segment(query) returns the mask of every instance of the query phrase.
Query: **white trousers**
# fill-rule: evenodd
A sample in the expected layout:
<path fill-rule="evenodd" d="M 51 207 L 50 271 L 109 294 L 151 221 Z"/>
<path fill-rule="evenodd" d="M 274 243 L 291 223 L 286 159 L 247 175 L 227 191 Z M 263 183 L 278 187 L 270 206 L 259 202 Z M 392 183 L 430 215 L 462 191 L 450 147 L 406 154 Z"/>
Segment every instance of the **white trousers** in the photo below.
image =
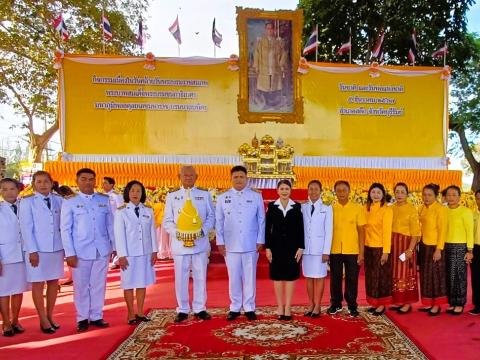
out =
<path fill-rule="evenodd" d="M 86 260 L 78 258 L 77 267 L 72 269 L 72 275 L 74 290 L 74 302 L 77 314 L 77 322 L 86 319 L 94 321 L 103 318 L 103 310 L 105 299 L 106 285 L 109 257 L 102 257 L 97 255 L 97 260 Z"/>
<path fill-rule="evenodd" d="M 240 312 L 242 308 L 246 312 L 255 311 L 256 283 L 256 273 L 258 257 L 259 255 L 257 251 L 238 253 L 232 252 L 227 252 L 225 259 L 227 267 L 229 279 L 229 294 L 231 302 L 230 307 L 230 311 L 235 312 Z"/>
<path fill-rule="evenodd" d="M 179 312 L 189 314 L 191 308 L 195 314 L 205 310 L 206 310 L 207 291 L 206 290 L 206 281 L 208 258 L 206 251 L 201 253 L 186 255 L 174 255 L 175 287 L 176 297 L 178 306 L 176 310 L 178 314 Z M 192 269 L 193 285 L 193 296 L 192 307 L 190 307 L 189 287 L 190 271 Z"/>

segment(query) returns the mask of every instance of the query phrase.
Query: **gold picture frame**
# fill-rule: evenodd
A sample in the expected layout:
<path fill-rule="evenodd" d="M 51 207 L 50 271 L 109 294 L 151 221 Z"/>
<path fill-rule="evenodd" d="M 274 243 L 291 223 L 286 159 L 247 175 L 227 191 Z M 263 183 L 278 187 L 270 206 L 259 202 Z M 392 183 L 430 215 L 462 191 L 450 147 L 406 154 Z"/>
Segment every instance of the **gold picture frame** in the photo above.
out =
<path fill-rule="evenodd" d="M 265 11 L 265 10 L 236 7 L 237 21 L 237 31 L 239 35 L 239 92 L 237 103 L 240 123 L 261 123 L 265 122 L 290 123 L 303 123 L 303 100 L 301 92 L 300 76 L 297 70 L 301 52 L 301 37 L 303 26 L 303 9 L 295 10 Z M 268 58 L 261 53 L 268 52 L 270 60 L 261 60 Z M 264 65 L 268 61 L 269 66 Z M 275 60 L 276 64 L 272 65 Z"/>

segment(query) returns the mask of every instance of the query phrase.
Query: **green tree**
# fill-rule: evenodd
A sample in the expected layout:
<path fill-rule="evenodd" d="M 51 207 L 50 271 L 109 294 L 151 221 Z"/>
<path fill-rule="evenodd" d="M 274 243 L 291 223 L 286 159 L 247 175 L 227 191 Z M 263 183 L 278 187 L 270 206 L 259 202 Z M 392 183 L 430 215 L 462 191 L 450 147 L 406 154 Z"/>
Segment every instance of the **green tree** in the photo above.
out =
<path fill-rule="evenodd" d="M 480 38 L 475 39 L 473 35 L 469 34 L 476 47 L 475 55 L 464 64 L 464 70 L 455 77 L 452 84 L 450 118 L 450 129 L 455 132 L 458 136 L 463 152 L 473 174 L 473 179 L 471 188 L 475 191 L 480 188 L 480 162 L 475 155 L 479 153 L 476 150 L 480 133 Z"/>
<path fill-rule="evenodd" d="M 31 160 L 37 162 L 41 161 L 41 154 L 47 143 L 59 127 L 56 110 L 57 102 L 57 74 L 53 66 L 53 51 L 60 47 L 66 53 L 84 53 L 97 54 L 103 51 L 102 34 L 100 30 L 100 22 L 102 10 L 107 15 L 113 30 L 114 39 L 106 44 L 105 49 L 107 54 L 134 54 L 138 52 L 135 45 L 137 22 L 148 5 L 148 0 L 118 0 L 114 1 L 70 0 L 61 1 L 47 0 L 0 0 L 0 101 L 11 105 L 26 121 L 20 125 L 25 128 L 29 139 Z M 52 19 L 62 12 L 71 38 L 64 43 L 52 25 Z M 46 119 L 47 127 L 39 126 L 39 120 L 42 125 Z"/>
<path fill-rule="evenodd" d="M 381 30 L 385 30 L 384 50 L 386 63 L 391 64 L 407 64 L 407 57 L 412 30 L 416 28 L 418 47 L 417 65 L 443 65 L 443 60 L 433 60 L 430 54 L 447 41 L 449 47 L 448 64 L 455 69 L 461 69 L 464 61 L 472 55 L 472 45 L 465 35 L 467 26 L 466 13 L 475 0 L 450 0 L 442 1 L 420 0 L 406 0 L 402 1 L 384 0 L 300 0 L 298 7 L 304 10 L 305 25 L 303 33 L 305 40 L 318 23 L 319 31 L 319 53 L 321 61 L 327 61 L 348 62 L 348 55 L 340 56 L 335 55 L 336 51 L 340 45 L 348 40 L 350 28 L 352 35 L 352 62 L 361 63 L 370 63 L 370 51 L 374 46 Z"/>

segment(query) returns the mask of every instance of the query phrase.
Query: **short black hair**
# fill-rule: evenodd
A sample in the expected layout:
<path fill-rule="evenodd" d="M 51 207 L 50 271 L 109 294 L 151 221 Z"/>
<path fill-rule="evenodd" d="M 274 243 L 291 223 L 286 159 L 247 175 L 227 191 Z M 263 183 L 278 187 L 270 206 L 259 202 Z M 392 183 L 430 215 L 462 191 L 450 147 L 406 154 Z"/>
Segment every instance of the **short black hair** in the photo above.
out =
<path fill-rule="evenodd" d="M 89 168 L 81 168 L 81 169 L 77 171 L 76 175 L 77 179 L 81 174 L 90 174 L 96 177 L 96 175 L 95 171 Z"/>
<path fill-rule="evenodd" d="M 436 197 L 439 195 L 440 187 L 438 184 L 431 183 L 426 185 L 423 188 L 423 190 L 425 190 L 427 189 L 432 191 Z M 443 196 L 443 191 L 442 194 Z"/>
<path fill-rule="evenodd" d="M 315 179 L 316 180 L 312 180 L 308 183 L 307 188 L 307 189 L 311 186 L 309 185 L 316 184 L 319 186 L 320 190 L 322 190 L 322 185 L 320 181 Z"/>
<path fill-rule="evenodd" d="M 444 195 L 445 197 L 448 191 L 449 190 L 453 189 L 453 190 L 457 191 L 458 195 L 460 196 L 462 192 L 461 193 L 461 189 L 457 186 L 456 185 L 452 185 L 448 186 L 445 190 L 444 188 L 445 195 Z M 443 196 L 443 192 L 442 190 L 442 194 Z"/>
<path fill-rule="evenodd" d="M 12 178 L 4 178 L 0 180 L 0 186 L 4 184 L 5 183 L 13 183 L 19 191 L 20 189 L 21 191 L 21 184 L 16 180 Z"/>
<path fill-rule="evenodd" d="M 284 180 L 280 180 L 277 184 L 277 189 L 283 184 L 284 184 L 290 187 L 291 189 L 292 187 L 292 185 L 290 181 L 286 179 L 282 179 Z"/>
<path fill-rule="evenodd" d="M 373 200 L 371 197 L 371 191 L 375 188 L 380 189 L 383 195 L 383 196 L 380 202 L 381 206 L 384 206 L 387 201 L 388 201 L 387 197 L 387 193 L 383 184 L 379 183 L 373 183 L 370 187 L 368 191 L 367 202 L 367 211 L 370 211 L 371 205 L 373 204 Z"/>
<path fill-rule="evenodd" d="M 111 185 L 115 185 L 115 181 L 114 178 L 110 177 L 103 177 L 103 180 L 107 182 Z"/>
<path fill-rule="evenodd" d="M 480 194 L 480 189 L 477 189 L 475 192 L 474 196 L 477 196 L 477 194 Z"/>
<path fill-rule="evenodd" d="M 247 175 L 247 171 L 246 167 L 241 165 L 237 165 L 237 166 L 232 167 L 230 171 L 231 175 L 235 172 L 240 172 L 240 171 L 245 173 L 245 175 Z"/>
<path fill-rule="evenodd" d="M 61 186 L 59 186 L 56 192 L 61 196 L 64 197 L 74 194 L 74 192 L 69 186 L 63 185 Z"/>
<path fill-rule="evenodd" d="M 127 184 L 124 190 L 123 196 L 124 200 L 125 203 L 130 202 L 129 193 L 131 189 L 134 185 L 139 185 L 141 188 L 142 194 L 140 200 L 141 203 L 144 203 L 146 200 L 146 190 L 143 184 L 140 182 L 136 180 L 133 180 L 128 183 Z"/>
<path fill-rule="evenodd" d="M 344 180 L 339 180 L 335 182 L 334 187 L 334 191 L 336 188 L 336 187 L 343 184 L 343 185 L 347 186 L 347 187 L 350 191 L 350 185 L 348 181 Z"/>

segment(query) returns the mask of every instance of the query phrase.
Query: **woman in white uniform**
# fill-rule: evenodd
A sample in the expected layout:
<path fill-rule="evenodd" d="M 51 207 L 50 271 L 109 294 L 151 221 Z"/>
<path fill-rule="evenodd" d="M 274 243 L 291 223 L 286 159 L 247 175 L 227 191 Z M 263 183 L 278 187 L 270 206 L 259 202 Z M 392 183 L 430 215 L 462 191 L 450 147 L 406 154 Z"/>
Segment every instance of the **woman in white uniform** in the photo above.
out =
<path fill-rule="evenodd" d="M 144 205 L 146 198 L 146 192 L 142 183 L 135 180 L 128 183 L 124 191 L 124 204 L 115 212 L 114 231 L 117 254 L 119 258 L 119 265 L 121 269 L 121 286 L 124 290 L 124 297 L 126 302 L 128 314 L 128 324 L 134 325 L 142 321 L 151 321 L 144 314 L 144 303 L 146 292 L 146 287 L 155 283 L 155 276 L 154 265 L 157 258 L 158 246 L 157 244 L 153 210 L 148 206 Z M 136 296 L 137 312 L 134 308 L 134 288 Z"/>
<path fill-rule="evenodd" d="M 21 202 L 19 214 L 21 232 L 24 242 L 26 257 L 27 281 L 32 282 L 32 296 L 39 318 L 41 331 L 47 334 L 52 334 L 60 327 L 53 319 L 53 313 L 58 291 L 58 280 L 64 276 L 64 252 L 60 232 L 60 212 L 63 200 L 61 196 L 52 193 L 53 180 L 47 171 L 37 171 L 33 176 L 32 181 L 34 193 L 23 198 Z M 47 286 L 46 305 L 43 294 L 45 282 Z"/>
<path fill-rule="evenodd" d="M 313 180 L 308 183 L 308 194 L 309 200 L 301 206 L 302 208 L 305 238 L 305 249 L 303 254 L 302 263 L 303 274 L 306 278 L 307 292 L 310 304 L 305 316 L 316 318 L 320 316 L 321 310 L 321 304 L 324 288 L 324 281 L 327 274 L 327 265 L 331 248 L 333 229 L 333 213 L 331 207 L 323 204 L 320 198 L 322 189 L 321 181 Z"/>
<path fill-rule="evenodd" d="M 3 335 L 10 337 L 15 335 L 13 334 L 23 333 L 24 329 L 18 321 L 19 314 L 23 298 L 23 292 L 29 291 L 29 285 L 26 278 L 26 273 L 19 222 L 17 217 L 18 207 L 17 199 L 19 192 L 19 185 L 17 181 L 9 178 L 0 179 L 0 193 L 4 200 L 0 202 L 0 228 L 2 233 L 0 237 L 0 311 L 2 316 L 3 330 Z"/>

